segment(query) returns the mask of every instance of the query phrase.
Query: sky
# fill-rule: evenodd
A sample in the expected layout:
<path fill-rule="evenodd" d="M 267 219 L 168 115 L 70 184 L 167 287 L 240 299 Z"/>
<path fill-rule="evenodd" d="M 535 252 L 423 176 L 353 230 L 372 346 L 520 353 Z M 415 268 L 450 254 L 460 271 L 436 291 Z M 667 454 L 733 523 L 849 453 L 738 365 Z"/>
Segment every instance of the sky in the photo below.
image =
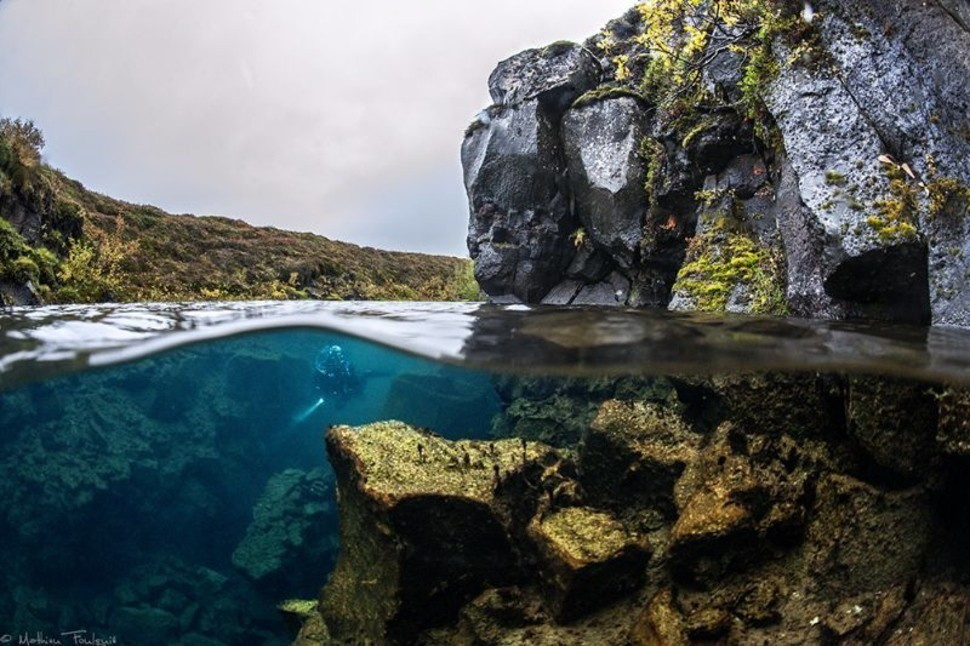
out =
<path fill-rule="evenodd" d="M 635 0 L 255 0 L 0 0 L 0 115 L 29 118 L 46 133 L 45 160 L 95 191 L 139 204 L 153 204 L 171 212 L 229 216 L 255 224 L 316 233 L 366 246 L 464 256 L 468 216 L 458 152 L 465 127 L 488 102 L 487 77 L 497 62 L 521 50 L 563 39 L 581 41 L 632 6 Z"/>

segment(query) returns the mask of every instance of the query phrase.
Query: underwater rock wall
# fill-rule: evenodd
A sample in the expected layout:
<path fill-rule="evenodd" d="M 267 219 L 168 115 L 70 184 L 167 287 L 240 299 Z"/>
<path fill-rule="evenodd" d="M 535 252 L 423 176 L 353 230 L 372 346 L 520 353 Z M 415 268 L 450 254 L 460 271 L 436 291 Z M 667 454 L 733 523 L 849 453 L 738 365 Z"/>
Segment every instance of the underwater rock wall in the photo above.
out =
<path fill-rule="evenodd" d="M 451 442 L 398 422 L 332 428 L 326 437 L 340 495 L 341 551 L 337 568 L 295 643 L 551 644 L 824 643 L 964 643 L 970 636 L 970 557 L 964 540 L 970 515 L 967 499 L 966 391 L 894 379 L 809 375 L 749 374 L 672 380 L 676 394 L 670 397 L 602 401 L 576 448 L 556 448 L 523 439 Z"/>
<path fill-rule="evenodd" d="M 657 0 L 639 5 L 581 46 L 567 43 L 525 51 L 501 63 L 488 82 L 494 102 L 467 131 L 461 152 L 470 210 L 468 245 L 480 284 L 493 299 L 507 301 L 644 306 L 970 325 L 970 289 L 967 281 L 970 210 L 970 33 L 964 5 L 900 0 L 883 3 L 818 1 L 809 16 L 801 1 L 686 3 Z"/>
<path fill-rule="evenodd" d="M 222 346 L 200 346 L 105 371 L 44 381 L 0 393 L 1 498 L 0 615 L 7 622 L 5 630 L 56 635 L 75 629 L 117 638 L 118 643 L 165 644 L 285 643 L 285 630 L 275 605 L 289 596 L 313 591 L 335 560 L 336 509 L 332 474 L 309 465 L 324 463 L 322 446 L 300 464 L 288 442 L 320 447 L 316 431 L 306 440 L 284 427 L 294 411 L 306 407 L 305 379 L 312 368 L 311 358 L 283 357 L 273 345 L 245 340 Z"/>

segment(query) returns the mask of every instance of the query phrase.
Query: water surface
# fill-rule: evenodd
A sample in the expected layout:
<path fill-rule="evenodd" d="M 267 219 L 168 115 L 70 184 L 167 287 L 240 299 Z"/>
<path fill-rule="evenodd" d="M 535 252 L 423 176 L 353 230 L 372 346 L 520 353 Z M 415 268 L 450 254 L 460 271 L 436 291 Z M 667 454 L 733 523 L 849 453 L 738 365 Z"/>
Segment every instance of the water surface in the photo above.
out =
<path fill-rule="evenodd" d="M 288 597 L 312 598 L 325 581 L 337 553 L 335 488 L 321 439 L 328 426 L 397 418 L 454 439 L 516 433 L 523 418 L 519 375 L 537 376 L 545 397 L 570 380 L 588 380 L 577 391 L 615 396 L 622 378 L 752 371 L 867 373 L 960 384 L 970 383 L 970 334 L 961 330 L 692 315 L 620 310 L 506 307 L 471 304 L 329 303 L 236 303 L 212 304 L 16 308 L 0 317 L 0 523 L 4 535 L 0 589 L 0 635 L 40 634 L 69 643 L 68 631 L 81 630 L 131 643 L 286 643 L 291 638 L 274 607 Z M 321 384 L 318 356 L 336 345 L 347 359 L 356 379 L 352 388 L 333 390 Z M 575 431 L 546 420 L 527 419 L 529 427 L 553 443 L 576 441 Z M 594 407 L 587 402 L 575 415 L 578 429 Z"/>

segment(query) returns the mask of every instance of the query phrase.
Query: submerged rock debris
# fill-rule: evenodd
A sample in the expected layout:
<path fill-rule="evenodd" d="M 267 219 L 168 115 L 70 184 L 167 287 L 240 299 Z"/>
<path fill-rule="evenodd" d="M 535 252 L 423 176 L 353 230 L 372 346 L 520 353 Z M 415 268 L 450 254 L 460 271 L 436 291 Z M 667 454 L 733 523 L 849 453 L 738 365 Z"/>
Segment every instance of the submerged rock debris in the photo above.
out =
<path fill-rule="evenodd" d="M 452 442 L 396 421 L 329 430 L 326 444 L 336 469 L 341 515 L 341 553 L 338 566 L 296 643 L 487 644 L 908 643 L 914 634 L 929 643 L 960 643 L 970 637 L 970 566 L 963 540 L 968 520 L 966 453 L 951 440 L 952 408 L 967 393 L 920 382 L 823 376 L 794 378 L 763 374 L 690 379 L 662 403 L 655 400 L 658 384 L 643 384 L 644 399 L 604 400 L 575 448 L 558 448 L 517 438 Z M 563 415 L 564 403 L 538 399 L 534 405 L 552 415 Z M 768 383 L 771 398 L 754 396 Z M 783 401 L 809 404 L 783 408 Z M 879 410 L 893 416 L 878 422 Z"/>

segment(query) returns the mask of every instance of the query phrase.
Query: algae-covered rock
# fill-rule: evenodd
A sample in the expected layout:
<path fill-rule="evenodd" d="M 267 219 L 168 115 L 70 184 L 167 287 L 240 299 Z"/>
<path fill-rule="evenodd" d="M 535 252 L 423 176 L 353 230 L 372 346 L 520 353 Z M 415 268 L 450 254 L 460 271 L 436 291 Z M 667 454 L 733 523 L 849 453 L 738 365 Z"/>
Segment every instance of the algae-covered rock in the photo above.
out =
<path fill-rule="evenodd" d="M 319 611 L 319 604 L 317 600 L 289 599 L 277 605 L 278 609 L 291 633 L 296 635 L 295 644 L 300 644 L 306 641 L 310 643 L 326 643 L 330 641 L 326 626 Z"/>
<path fill-rule="evenodd" d="M 970 390 L 959 388 L 947 388 L 941 395 L 939 399 L 939 426 L 937 436 L 937 441 L 942 451 L 948 454 L 960 456 L 970 456 Z"/>
<path fill-rule="evenodd" d="M 738 429 L 753 435 L 784 433 L 793 437 L 822 437 L 841 432 L 844 425 L 842 385 L 831 376 L 773 372 L 759 373 L 718 374 L 707 378 L 685 378 L 678 381 L 678 390 L 690 409 L 695 401 L 698 414 L 717 415 L 721 419 L 730 419 Z"/>
<path fill-rule="evenodd" d="M 593 501 L 629 512 L 638 509 L 653 509 L 669 517 L 674 515 L 673 486 L 687 465 L 695 458 L 701 439 L 700 435 L 691 431 L 675 412 L 656 404 L 610 400 L 603 403 L 583 438 L 579 453 L 580 479 Z"/>
<path fill-rule="evenodd" d="M 632 626 L 630 634 L 630 642 L 638 646 L 686 646 L 690 643 L 687 632 L 686 622 L 674 603 L 672 590 L 668 588 L 660 591 L 650 600 L 646 607 L 635 620 Z"/>
<path fill-rule="evenodd" d="M 893 628 L 885 643 L 890 646 L 905 646 L 911 644 L 964 644 L 970 642 L 970 590 L 965 586 L 949 585 L 930 586 L 920 591 L 912 606 Z"/>
<path fill-rule="evenodd" d="M 669 555 L 675 574 L 697 582 L 706 583 L 772 554 L 773 548 L 784 547 L 797 539 L 806 518 L 805 499 L 808 482 L 817 467 L 815 458 L 789 438 L 752 437 L 747 439 L 730 424 L 724 424 L 687 468 L 674 488 L 679 515 L 670 532 Z"/>
<path fill-rule="evenodd" d="M 818 483 L 812 521 L 807 534 L 808 567 L 815 577 L 815 585 L 821 590 L 843 595 L 876 591 L 911 582 L 918 573 L 935 526 L 932 511 L 927 504 L 927 493 L 920 488 L 887 492 L 845 475 L 826 475 Z"/>
<path fill-rule="evenodd" d="M 288 469 L 270 478 L 253 511 L 253 519 L 244 536 L 232 554 L 232 564 L 256 581 L 290 589 L 302 589 L 316 581 L 320 571 L 326 571 L 333 562 L 337 548 L 333 534 L 336 524 L 336 511 L 334 507 L 332 476 L 322 468 L 307 472 L 295 469 Z"/>
<path fill-rule="evenodd" d="M 517 581 L 515 554 L 496 492 L 530 466 L 558 460 L 554 450 L 539 444 L 514 440 L 491 442 L 461 441 L 452 443 L 399 422 L 385 422 L 357 428 L 333 427 L 327 435 L 327 448 L 337 476 L 341 519 L 341 551 L 335 572 L 320 596 L 322 613 L 334 638 L 342 641 L 405 642 L 423 629 L 455 619 L 459 608 L 488 586 L 501 586 Z"/>
<path fill-rule="evenodd" d="M 938 463 L 936 442 L 938 405 L 929 384 L 885 378 L 858 377 L 850 380 L 848 412 L 850 432 L 878 466 L 910 479 L 931 477 Z"/>
<path fill-rule="evenodd" d="M 632 590 L 641 582 L 650 553 L 642 541 L 609 514 L 584 507 L 568 507 L 533 519 L 527 531 L 537 548 L 541 562 L 540 571 L 547 593 L 548 603 L 555 616 L 564 621 L 575 620 L 590 610 L 608 603 L 625 592 Z"/>
<path fill-rule="evenodd" d="M 609 400 L 650 402 L 665 405 L 676 405 L 674 388 L 669 380 L 659 377 L 580 378 L 576 377 L 541 377 L 516 375 L 495 377 L 496 390 L 503 405 L 502 412 L 493 419 L 493 431 L 499 437 L 517 437 L 541 442 L 559 447 L 571 447 L 580 441 L 598 412 L 602 403 Z"/>

